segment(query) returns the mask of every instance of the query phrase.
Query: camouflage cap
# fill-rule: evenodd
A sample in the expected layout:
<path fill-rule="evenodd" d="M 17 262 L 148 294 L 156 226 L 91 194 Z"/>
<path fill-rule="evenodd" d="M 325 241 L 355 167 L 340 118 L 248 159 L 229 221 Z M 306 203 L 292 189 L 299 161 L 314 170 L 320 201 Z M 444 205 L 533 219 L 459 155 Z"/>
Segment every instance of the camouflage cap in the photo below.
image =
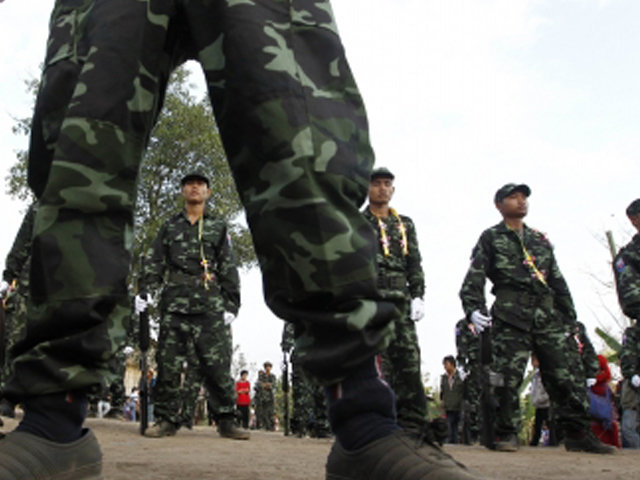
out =
<path fill-rule="evenodd" d="M 204 181 L 207 185 L 208 188 L 210 184 L 209 178 L 206 175 L 200 171 L 192 171 L 185 175 L 181 180 L 181 186 L 184 186 L 187 181 L 195 179 L 199 179 Z"/>
<path fill-rule="evenodd" d="M 520 192 L 524 193 L 527 198 L 531 193 L 531 189 L 525 184 L 508 183 L 499 189 L 496 193 L 494 197 L 494 203 L 500 203 L 505 198 L 515 192 Z"/>
<path fill-rule="evenodd" d="M 374 180 L 376 178 L 388 178 L 392 180 L 395 178 L 394 174 L 388 169 L 385 167 L 380 167 L 372 171 L 370 178 L 370 180 Z"/>
<path fill-rule="evenodd" d="M 627 207 L 626 212 L 627 216 L 635 216 L 639 214 L 640 212 L 640 199 L 636 199 Z"/>

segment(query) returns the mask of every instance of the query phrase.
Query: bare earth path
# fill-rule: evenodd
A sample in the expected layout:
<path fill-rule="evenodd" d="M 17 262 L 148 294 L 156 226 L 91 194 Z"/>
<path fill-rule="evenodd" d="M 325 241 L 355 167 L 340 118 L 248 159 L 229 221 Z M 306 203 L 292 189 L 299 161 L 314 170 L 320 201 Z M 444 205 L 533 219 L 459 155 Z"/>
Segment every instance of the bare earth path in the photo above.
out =
<path fill-rule="evenodd" d="M 174 437 L 151 439 L 141 437 L 138 432 L 138 425 L 114 420 L 89 419 L 86 425 L 94 429 L 100 441 L 104 456 L 104 473 L 107 480 L 174 480 L 209 479 L 232 480 L 324 480 L 324 463 L 333 441 L 285 437 L 280 433 L 253 431 L 251 440 L 246 442 L 234 441 L 220 438 L 212 427 L 196 427 L 192 430 L 182 430 Z M 517 453 L 494 453 L 481 447 L 446 446 L 445 450 L 470 468 L 490 478 L 498 480 L 549 480 L 553 479 L 584 480 L 632 480 L 640 477 L 640 451 L 624 451 L 612 456 L 569 453 L 560 448 L 523 448 Z M 5 419 L 5 432 L 15 427 L 15 421 Z"/>

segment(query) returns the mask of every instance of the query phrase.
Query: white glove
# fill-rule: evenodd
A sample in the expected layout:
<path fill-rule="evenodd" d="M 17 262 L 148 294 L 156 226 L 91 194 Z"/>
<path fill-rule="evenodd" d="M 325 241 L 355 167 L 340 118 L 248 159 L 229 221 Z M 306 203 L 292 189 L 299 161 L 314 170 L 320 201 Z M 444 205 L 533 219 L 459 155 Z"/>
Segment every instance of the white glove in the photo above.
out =
<path fill-rule="evenodd" d="M 152 299 L 150 295 L 151 294 L 147 294 L 145 299 L 139 295 L 136 296 L 134 302 L 135 309 L 135 313 L 138 315 L 143 312 L 148 308 L 148 305 L 152 303 Z"/>
<path fill-rule="evenodd" d="M 471 320 L 477 332 L 480 333 L 486 328 L 491 327 L 491 317 L 483 315 L 478 309 L 471 314 Z"/>
<path fill-rule="evenodd" d="M 412 300 L 411 304 L 411 308 L 410 319 L 413 321 L 417 321 L 421 320 L 424 316 L 425 312 L 425 307 L 424 300 L 421 298 L 417 297 Z"/>
<path fill-rule="evenodd" d="M 596 384 L 597 382 L 598 381 L 594 378 L 587 378 L 586 380 L 586 384 L 588 388 L 590 388 Z"/>
<path fill-rule="evenodd" d="M 636 374 L 631 378 L 631 382 L 633 386 L 637 388 L 640 387 L 640 376 Z"/>
<path fill-rule="evenodd" d="M 224 320 L 225 326 L 228 326 L 232 324 L 236 317 L 233 313 L 229 312 L 224 312 L 223 316 Z"/>
<path fill-rule="evenodd" d="M 464 381 L 467 375 L 467 373 L 464 369 L 463 367 L 458 367 L 457 371 L 461 379 L 462 380 Z"/>
<path fill-rule="evenodd" d="M 123 350 L 124 354 L 128 356 L 132 354 L 134 352 L 134 348 L 130 346 L 125 346 Z"/>
<path fill-rule="evenodd" d="M 0 283 L 0 296 L 4 296 L 10 287 L 10 284 L 4 280 L 3 279 Z"/>

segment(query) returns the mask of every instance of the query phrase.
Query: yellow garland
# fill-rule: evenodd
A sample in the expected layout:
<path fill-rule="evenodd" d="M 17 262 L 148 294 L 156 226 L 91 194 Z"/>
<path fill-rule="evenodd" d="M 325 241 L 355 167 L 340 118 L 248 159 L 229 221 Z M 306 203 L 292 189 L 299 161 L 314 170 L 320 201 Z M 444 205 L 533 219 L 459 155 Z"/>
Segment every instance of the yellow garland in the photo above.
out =
<path fill-rule="evenodd" d="M 407 239 L 406 228 L 401 218 L 395 209 L 391 208 L 390 207 L 389 211 L 397 220 L 399 225 L 399 229 L 401 234 L 401 244 L 404 256 L 408 255 L 408 243 Z M 390 242 L 386 232 L 386 225 L 379 216 L 375 215 L 377 219 L 378 225 L 380 232 L 380 239 L 383 250 L 385 256 L 390 256 L 389 246 Z"/>
<path fill-rule="evenodd" d="M 523 252 L 524 256 L 524 263 L 530 267 L 534 274 L 537 279 L 546 286 L 547 282 L 545 276 L 537 267 L 534 260 L 533 256 L 529 253 L 524 244 L 522 236 L 518 235 Z M 513 230 L 510 226 L 509 229 Z"/>
<path fill-rule="evenodd" d="M 199 225 L 198 232 L 200 247 L 201 264 L 203 268 L 203 285 L 205 290 L 209 290 L 209 283 L 212 279 L 212 275 L 209 271 L 209 263 L 205 257 L 203 245 L 202 241 L 203 233 L 203 214 L 199 219 Z"/>

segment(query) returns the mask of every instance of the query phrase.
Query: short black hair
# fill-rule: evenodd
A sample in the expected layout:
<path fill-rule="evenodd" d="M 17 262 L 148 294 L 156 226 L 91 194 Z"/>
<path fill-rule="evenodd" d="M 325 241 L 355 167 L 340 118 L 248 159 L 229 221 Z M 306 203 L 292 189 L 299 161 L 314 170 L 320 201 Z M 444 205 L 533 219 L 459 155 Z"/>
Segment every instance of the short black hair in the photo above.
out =
<path fill-rule="evenodd" d="M 456 362 L 455 358 L 451 355 L 447 355 L 449 356 L 444 357 L 443 361 L 443 365 L 446 361 L 447 362 L 451 363 L 455 368 L 456 366 Z"/>
<path fill-rule="evenodd" d="M 247 374 L 247 376 L 249 372 L 246 370 L 242 370 L 240 373 L 241 376 L 245 374 Z"/>
<path fill-rule="evenodd" d="M 637 215 L 640 213 L 640 199 L 636 199 L 627 207 L 626 212 L 627 216 L 630 217 Z"/>

